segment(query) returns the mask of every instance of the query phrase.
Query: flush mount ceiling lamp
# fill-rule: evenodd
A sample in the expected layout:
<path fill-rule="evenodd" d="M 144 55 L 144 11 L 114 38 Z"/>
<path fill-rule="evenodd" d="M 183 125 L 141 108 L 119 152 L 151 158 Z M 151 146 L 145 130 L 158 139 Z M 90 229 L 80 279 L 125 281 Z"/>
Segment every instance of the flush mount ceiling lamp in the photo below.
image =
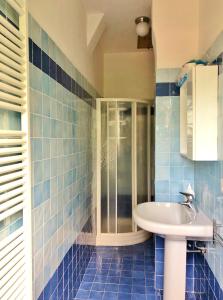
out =
<path fill-rule="evenodd" d="M 140 16 L 135 19 L 136 28 L 136 32 L 138 36 L 143 37 L 147 36 L 149 32 L 150 26 L 150 18 L 145 16 Z"/>
<path fill-rule="evenodd" d="M 137 49 L 151 49 L 153 48 L 152 39 L 152 31 L 150 23 L 150 18 L 145 16 L 141 16 L 135 19 L 137 38 Z"/>

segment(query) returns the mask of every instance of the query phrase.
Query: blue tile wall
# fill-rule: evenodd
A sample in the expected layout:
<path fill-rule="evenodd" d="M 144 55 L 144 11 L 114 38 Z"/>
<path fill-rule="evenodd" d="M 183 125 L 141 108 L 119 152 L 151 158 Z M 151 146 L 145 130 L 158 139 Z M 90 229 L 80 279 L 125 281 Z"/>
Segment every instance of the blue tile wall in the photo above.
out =
<path fill-rule="evenodd" d="M 157 97 L 174 96 L 178 96 L 180 95 L 180 91 L 179 87 L 174 83 L 176 82 L 161 82 L 156 84 L 156 95 Z"/>
<path fill-rule="evenodd" d="M 33 174 L 33 213 L 34 247 L 34 295 L 40 299 L 71 299 L 75 296 L 83 277 L 94 248 L 87 245 L 88 232 L 92 234 L 91 203 L 91 181 L 92 159 L 87 158 L 91 163 L 85 168 L 84 173 L 77 166 L 73 166 L 64 173 L 60 175 L 60 154 L 65 157 L 71 155 L 65 164 L 69 165 L 72 160 L 78 160 L 83 161 L 83 156 L 88 155 L 92 149 L 90 128 L 92 124 L 85 128 L 84 133 L 88 132 L 89 136 L 83 141 L 79 139 L 82 134 L 78 116 L 93 120 L 93 110 L 97 93 L 80 73 L 72 65 L 46 33 L 39 26 L 30 15 L 29 20 L 30 37 L 29 42 L 31 118 Z M 222 54 L 218 55 L 223 49 L 223 33 L 221 33 L 212 48 L 208 52 L 206 56 L 214 58 L 219 65 L 219 148 L 220 158 L 219 162 L 196 162 L 194 176 L 194 165 L 179 155 L 179 90 L 174 83 L 178 70 L 169 69 L 159 70 L 157 74 L 156 123 L 156 201 L 180 201 L 179 191 L 186 188 L 188 183 L 194 184 L 197 197 L 200 206 L 210 217 L 214 217 L 221 223 L 223 219 L 222 209 L 223 203 L 221 184 L 222 172 L 221 154 L 223 149 L 222 128 L 222 111 L 223 105 L 222 88 L 223 84 L 222 67 Z M 187 266 L 187 290 L 203 295 L 203 299 L 223 299 L 222 285 L 223 271 L 222 265 L 223 253 L 222 249 L 218 244 L 213 250 L 213 245 L 209 245 L 209 250 L 205 260 L 202 256 L 195 254 L 188 255 Z M 155 260 L 155 289 L 162 289 L 163 283 L 163 241 L 156 237 Z M 0 127 L 4 129 L 20 129 L 20 115 L 1 110 Z M 10 6 L 4 1 L 0 1 L 0 14 L 9 19 L 14 26 L 19 27 L 18 17 Z M 5 228 L 11 232 L 22 225 L 22 215 L 17 215 Z M 76 186 L 84 186 L 87 181 L 87 190 L 81 190 L 74 195 L 73 191 L 78 190 Z M 2 224 L 0 224 L 0 234 L 5 235 Z M 72 146 L 66 141 L 73 137 Z M 65 131 L 67 134 L 65 140 L 61 141 Z M 100 291 L 95 290 L 95 297 L 99 296 Z M 102 291 L 109 297 L 115 295 L 108 295 L 108 291 Z M 90 260 L 94 260 L 94 254 Z M 78 148 L 77 152 L 72 150 Z"/>
<path fill-rule="evenodd" d="M 95 114 L 94 110 L 97 93 L 82 75 L 75 69 L 46 33 L 40 27 L 33 18 L 29 15 L 29 31 L 30 91 L 32 162 L 32 174 L 33 230 L 34 299 L 71 299 L 75 296 L 90 258 L 93 247 L 88 245 L 88 237 L 92 238 L 92 232 L 91 205 L 92 198 L 91 191 L 93 139 L 95 134 L 94 129 Z M 21 126 L 21 114 L 0 110 L 0 129 L 20 130 Z M 0 239 L 18 228 L 22 225 L 22 213 L 19 212 L 0 224 Z M 19 26 L 18 18 L 6 1 L 0 1 L 1 15 L 8 19 L 15 27 Z M 41 47 L 48 53 L 55 54 L 52 61 L 49 55 L 44 52 Z M 88 217 L 87 223 L 83 225 Z"/>
<path fill-rule="evenodd" d="M 223 121 L 223 95 L 222 90 L 223 86 L 222 63 L 223 39 L 223 32 L 217 38 L 214 44 L 208 51 L 204 58 L 219 64 L 219 73 L 218 126 L 218 143 L 219 161 L 215 162 L 191 162 L 181 157 L 179 153 L 179 100 L 177 96 L 171 96 L 171 83 L 175 82 L 176 76 L 179 70 L 169 69 L 162 69 L 157 72 L 156 122 L 156 189 L 156 201 L 182 201 L 178 193 L 181 190 L 186 188 L 189 182 L 194 188 L 197 202 L 200 208 L 205 211 L 210 218 L 215 218 L 219 223 L 223 222 L 222 172 L 223 134 L 222 135 Z M 192 267 L 187 270 L 187 274 L 193 275 L 192 281 L 187 278 L 187 289 L 199 294 L 206 299 L 223 299 L 222 295 L 223 279 L 223 270 L 222 266 L 223 258 L 223 249 L 217 244 L 213 247 L 212 243 L 207 243 L 208 251 L 204 258 L 194 254 Z M 163 286 L 163 278 L 158 272 L 160 269 L 159 260 L 163 255 L 163 250 L 156 247 L 155 256 L 155 264 L 157 272 L 155 276 L 156 280 L 155 284 L 158 289 Z M 175 94 L 178 95 L 178 89 Z"/>
<path fill-rule="evenodd" d="M 177 75 L 179 71 L 178 69 L 161 69 L 157 70 L 156 79 L 157 82 L 156 87 L 156 99 L 155 122 L 156 126 L 155 133 L 155 197 L 156 201 L 173 202 L 177 202 L 182 201 L 182 196 L 178 193 L 181 191 L 185 191 L 189 183 L 194 187 L 194 164 L 180 155 L 180 108 L 179 89 L 175 83 Z"/>
<path fill-rule="evenodd" d="M 69 75 L 52 59 L 37 45 L 33 42 L 31 38 L 29 38 L 29 59 L 30 63 L 31 63 L 51 78 L 55 80 L 62 86 L 70 92 L 85 101 L 89 104 L 95 107 L 96 107 L 96 101 L 83 87 L 78 84 L 78 82 Z"/>
<path fill-rule="evenodd" d="M 178 192 L 186 190 L 188 184 L 194 185 L 194 166 L 192 162 L 184 158 L 180 155 L 180 129 L 179 124 L 180 106 L 179 89 L 175 83 L 179 69 L 162 69 L 157 71 L 156 98 L 155 122 L 156 126 L 155 133 L 155 200 L 165 202 L 178 202 L 182 201 L 182 197 Z M 158 291 L 163 289 L 164 261 L 164 241 L 161 237 L 155 236 L 155 287 Z M 190 259 L 187 266 L 187 281 L 186 292 L 195 292 L 194 283 L 193 264 L 189 264 Z"/>
<path fill-rule="evenodd" d="M 204 58 L 219 65 L 218 90 L 218 161 L 212 162 L 195 162 L 195 192 L 199 207 L 212 219 L 216 219 L 218 223 L 223 223 L 223 193 L 222 184 L 223 164 L 222 165 L 223 142 L 223 72 L 222 74 L 223 66 L 222 60 L 223 54 L 223 32 L 221 32 L 205 55 Z M 219 285 L 223 290 L 223 248 L 217 243 L 214 247 L 212 243 L 208 244 L 208 251 L 205 256 L 206 260 L 203 270 L 207 283 L 206 287 L 207 293 L 211 293 L 213 291 L 216 299 L 223 299 L 222 290 L 219 292 Z M 223 237 L 223 229 L 218 231 Z"/>
<path fill-rule="evenodd" d="M 47 284 L 38 298 L 38 300 L 58 300 L 64 300 L 73 299 L 76 295 L 79 287 L 81 283 L 87 267 L 90 260 L 95 247 L 87 245 L 87 234 L 92 232 L 92 222 L 90 217 L 89 219 L 83 228 L 78 240 L 79 240 L 81 236 L 81 241 L 76 241 L 70 248 L 60 263 L 58 267 L 49 280 Z"/>
<path fill-rule="evenodd" d="M 97 92 L 68 59 L 49 36 L 29 14 L 29 70 L 30 92 L 31 149 L 32 169 L 32 203 L 33 239 L 34 298 L 47 300 L 72 299 L 74 296 L 81 281 L 93 249 L 88 243 L 88 239 L 94 235 L 93 194 L 93 173 L 95 158 L 93 154 L 95 145 L 95 100 Z"/>
<path fill-rule="evenodd" d="M 180 106 L 179 89 L 175 83 L 179 69 L 161 69 L 157 71 L 156 77 L 155 128 L 155 201 L 168 202 L 179 202 L 183 200 L 182 197 L 179 193 L 181 191 L 185 191 L 188 185 L 194 186 L 194 163 L 180 156 Z M 155 287 L 158 291 L 163 289 L 164 250 L 164 241 L 161 237 L 155 236 Z M 187 269 L 187 292 L 194 292 L 194 283 L 193 276 L 189 277 L 193 268 L 193 265 L 188 264 Z"/>

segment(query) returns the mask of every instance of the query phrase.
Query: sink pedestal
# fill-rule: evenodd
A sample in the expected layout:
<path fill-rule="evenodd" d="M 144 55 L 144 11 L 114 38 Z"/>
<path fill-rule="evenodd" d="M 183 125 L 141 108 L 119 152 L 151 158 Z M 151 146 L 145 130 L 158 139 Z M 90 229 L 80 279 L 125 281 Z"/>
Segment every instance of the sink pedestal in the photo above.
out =
<path fill-rule="evenodd" d="M 206 239 L 209 238 L 213 238 L 213 221 L 208 218 L 200 209 L 195 216 L 191 209 L 182 205 L 177 203 L 155 202 L 146 202 L 136 206 L 133 211 L 133 216 L 137 225 L 143 229 L 160 235 L 165 237 L 165 247 L 164 270 L 164 300 L 185 300 L 186 272 L 186 240 L 191 238 L 200 240 L 202 238 Z"/>
<path fill-rule="evenodd" d="M 178 240 L 173 237 L 169 236 L 165 238 L 165 245 L 164 268 L 164 300 L 185 300 L 186 275 L 186 251 L 187 245 L 186 240 Z"/>

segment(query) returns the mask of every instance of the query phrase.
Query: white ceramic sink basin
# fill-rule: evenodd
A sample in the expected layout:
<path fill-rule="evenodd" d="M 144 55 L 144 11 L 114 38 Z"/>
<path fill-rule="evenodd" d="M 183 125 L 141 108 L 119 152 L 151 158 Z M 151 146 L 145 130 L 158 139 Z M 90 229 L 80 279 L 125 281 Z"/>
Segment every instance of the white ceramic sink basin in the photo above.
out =
<path fill-rule="evenodd" d="M 147 203 L 140 204 L 134 209 L 133 214 L 134 219 L 138 226 L 145 230 L 155 233 L 163 235 L 179 236 L 187 238 L 211 238 L 213 234 L 213 225 L 210 219 L 201 211 L 200 211 L 195 215 L 191 209 L 185 206 L 176 203 L 146 202 Z"/>
<path fill-rule="evenodd" d="M 147 203 L 139 204 L 133 211 L 133 216 L 135 221 L 138 226 L 145 230 L 165 236 L 164 274 L 164 300 L 185 300 L 186 276 L 186 263 L 187 243 L 187 239 L 196 239 L 200 240 L 211 239 L 213 236 L 213 225 L 210 219 L 201 211 L 195 214 L 192 209 L 176 203 L 145 202 Z"/>

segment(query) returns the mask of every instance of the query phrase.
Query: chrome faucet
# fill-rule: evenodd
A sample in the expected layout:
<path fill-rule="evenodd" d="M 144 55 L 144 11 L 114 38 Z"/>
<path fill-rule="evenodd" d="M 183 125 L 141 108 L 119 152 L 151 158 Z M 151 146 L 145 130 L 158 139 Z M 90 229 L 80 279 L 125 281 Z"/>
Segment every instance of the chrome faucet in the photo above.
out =
<path fill-rule="evenodd" d="M 185 196 L 185 198 L 184 202 L 181 203 L 181 205 L 183 205 L 191 209 L 195 214 L 198 213 L 198 208 L 194 200 L 195 200 L 195 198 L 193 194 L 185 192 L 181 192 L 179 193 Z"/>

